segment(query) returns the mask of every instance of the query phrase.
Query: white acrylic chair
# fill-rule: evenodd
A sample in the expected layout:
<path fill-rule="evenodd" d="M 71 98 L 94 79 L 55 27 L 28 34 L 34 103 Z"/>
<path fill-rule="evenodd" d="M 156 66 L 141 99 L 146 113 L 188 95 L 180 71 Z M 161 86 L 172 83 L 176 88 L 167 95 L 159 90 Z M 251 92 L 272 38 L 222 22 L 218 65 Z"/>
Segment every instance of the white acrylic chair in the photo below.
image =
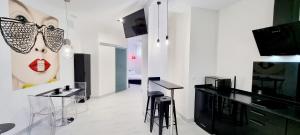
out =
<path fill-rule="evenodd" d="M 56 123 L 55 108 L 53 103 L 51 97 L 35 96 L 28 96 L 29 103 L 30 107 L 30 118 L 28 130 L 28 135 L 32 134 L 31 133 L 32 128 L 35 117 L 40 116 L 48 116 L 45 118 L 48 118 L 51 129 L 50 127 L 50 135 L 55 135 L 56 129 Z"/>
<path fill-rule="evenodd" d="M 80 93 L 79 91 L 78 95 L 75 96 L 76 102 L 78 106 L 78 107 L 81 111 L 78 112 L 80 113 L 84 112 L 88 110 L 88 104 L 86 103 L 87 99 L 86 84 L 86 82 L 75 82 L 74 85 L 74 87 L 80 89 Z"/>
<path fill-rule="evenodd" d="M 76 97 L 76 101 L 79 102 L 82 100 L 86 101 L 87 99 L 86 95 L 87 97 L 86 89 L 86 82 L 75 82 L 74 85 L 74 87 L 80 89 L 80 91 L 78 95 Z"/>
<path fill-rule="evenodd" d="M 86 95 L 86 82 L 75 82 L 74 84 L 74 88 L 80 89 L 80 92 L 79 92 L 71 98 L 70 99 L 70 104 L 67 105 L 67 107 L 65 107 L 66 116 L 69 117 L 77 118 L 77 115 L 81 113 L 86 112 L 88 109 L 88 105 L 84 102 L 87 100 Z"/>

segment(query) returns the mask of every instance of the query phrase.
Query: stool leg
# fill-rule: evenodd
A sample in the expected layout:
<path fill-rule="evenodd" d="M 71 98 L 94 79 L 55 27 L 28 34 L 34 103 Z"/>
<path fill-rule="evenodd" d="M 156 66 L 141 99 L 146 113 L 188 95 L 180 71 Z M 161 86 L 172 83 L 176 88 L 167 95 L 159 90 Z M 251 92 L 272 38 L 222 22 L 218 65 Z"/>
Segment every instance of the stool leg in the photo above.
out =
<path fill-rule="evenodd" d="M 163 123 L 163 119 L 164 111 L 163 113 L 165 105 L 163 103 L 159 105 L 159 135 L 162 135 Z"/>
<path fill-rule="evenodd" d="M 146 122 L 146 118 L 148 113 L 148 109 L 149 105 L 150 97 L 148 96 L 146 108 L 145 116 L 144 123 Z"/>
<path fill-rule="evenodd" d="M 175 121 L 176 133 L 178 135 L 178 131 L 177 122 L 176 113 L 175 102 L 173 102 L 173 112 L 175 120 L 174 118 Z M 173 125 L 173 122 L 172 123 Z"/>
<path fill-rule="evenodd" d="M 154 109 L 155 99 L 154 97 L 151 97 L 151 107 L 150 105 L 151 109 L 150 120 L 150 132 L 152 133 L 154 121 L 155 107 Z"/>
<path fill-rule="evenodd" d="M 164 111 L 165 120 L 166 124 L 166 127 L 168 130 L 169 126 L 169 105 L 165 106 L 163 111 Z"/>

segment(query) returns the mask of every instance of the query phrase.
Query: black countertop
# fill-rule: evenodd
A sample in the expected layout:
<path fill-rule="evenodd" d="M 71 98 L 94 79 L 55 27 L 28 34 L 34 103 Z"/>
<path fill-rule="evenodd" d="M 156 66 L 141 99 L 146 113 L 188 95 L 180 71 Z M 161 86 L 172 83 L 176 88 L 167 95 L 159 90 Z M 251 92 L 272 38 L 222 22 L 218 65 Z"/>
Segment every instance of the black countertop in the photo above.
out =
<path fill-rule="evenodd" d="M 300 122 L 300 106 L 290 103 L 276 100 L 272 99 L 268 99 L 268 101 L 275 107 L 268 107 L 257 104 L 254 101 L 254 99 L 261 98 L 267 99 L 264 97 L 254 94 L 253 93 L 239 90 L 231 90 L 235 92 L 219 92 L 215 90 L 209 88 L 199 87 L 196 84 L 195 89 L 198 90 L 205 92 L 231 100 L 238 102 L 245 105 L 263 110 L 271 113 L 276 114 L 282 117 L 299 122 Z"/>
<path fill-rule="evenodd" d="M 174 84 L 173 83 L 162 80 L 149 80 L 152 82 L 155 84 L 156 84 L 166 89 L 170 90 L 179 89 L 183 89 L 183 87 L 178 85 Z"/>

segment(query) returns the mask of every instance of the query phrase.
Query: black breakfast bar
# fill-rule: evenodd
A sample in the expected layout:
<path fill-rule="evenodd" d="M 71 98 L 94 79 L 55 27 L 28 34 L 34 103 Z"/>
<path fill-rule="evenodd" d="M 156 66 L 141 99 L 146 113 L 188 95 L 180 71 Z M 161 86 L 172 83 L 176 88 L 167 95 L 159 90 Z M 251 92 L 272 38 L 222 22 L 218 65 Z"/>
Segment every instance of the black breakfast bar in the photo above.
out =
<path fill-rule="evenodd" d="M 152 81 L 151 79 L 151 82 L 166 89 L 171 91 L 171 109 L 169 110 L 172 110 L 172 108 L 174 104 L 174 90 L 177 89 L 183 89 L 184 87 L 171 83 L 167 81 L 161 80 L 154 80 Z M 175 121 L 174 120 L 173 115 L 174 117 L 173 112 L 173 111 L 169 111 L 171 112 L 170 114 L 171 118 L 171 122 Z M 173 135 L 173 124 L 169 125 L 171 126 L 170 135 Z"/>

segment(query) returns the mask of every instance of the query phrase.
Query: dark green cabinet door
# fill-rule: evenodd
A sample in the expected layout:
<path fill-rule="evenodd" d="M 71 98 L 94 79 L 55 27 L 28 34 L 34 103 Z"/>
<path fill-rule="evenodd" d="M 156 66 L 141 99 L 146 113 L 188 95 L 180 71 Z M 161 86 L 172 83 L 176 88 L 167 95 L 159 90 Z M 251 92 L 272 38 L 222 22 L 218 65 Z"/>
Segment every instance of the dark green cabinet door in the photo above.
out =
<path fill-rule="evenodd" d="M 299 8 L 300 0 L 275 0 L 274 13 L 273 21 L 273 25 L 277 25 L 289 23 L 297 21 L 299 21 Z"/>
<path fill-rule="evenodd" d="M 291 121 L 293 120 L 288 120 L 287 129 L 287 135 L 300 135 L 300 123 L 299 122 Z"/>
<path fill-rule="evenodd" d="M 216 101 L 215 108 L 216 111 L 215 116 L 215 125 L 216 135 L 234 135 L 235 133 L 235 128 L 237 124 L 236 115 L 237 115 L 235 110 L 236 110 L 237 103 L 228 99 L 220 97 L 218 97 Z"/>
<path fill-rule="evenodd" d="M 249 130 L 248 126 L 247 125 L 247 106 L 238 102 L 233 101 L 226 98 L 218 97 L 216 102 L 215 109 L 216 110 L 215 117 L 215 123 L 216 135 L 252 135 L 252 133 L 250 133 L 254 130 Z"/>
<path fill-rule="evenodd" d="M 247 135 L 285 135 L 285 133 L 286 119 L 277 115 L 267 112 L 263 110 L 251 107 L 249 107 L 247 113 L 248 124 L 247 126 L 251 134 L 248 133 Z"/>

